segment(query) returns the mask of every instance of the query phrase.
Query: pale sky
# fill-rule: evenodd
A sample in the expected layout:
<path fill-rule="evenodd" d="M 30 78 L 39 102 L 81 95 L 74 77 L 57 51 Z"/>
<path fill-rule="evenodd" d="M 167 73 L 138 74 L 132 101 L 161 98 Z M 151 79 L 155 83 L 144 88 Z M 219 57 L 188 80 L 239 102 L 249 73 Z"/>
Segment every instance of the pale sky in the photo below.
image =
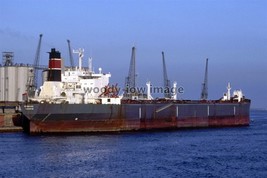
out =
<path fill-rule="evenodd" d="M 163 86 L 161 51 L 165 51 L 165 58 L 168 72 L 168 76 L 171 81 L 177 81 L 178 85 L 184 87 L 184 94 L 179 97 L 185 99 L 199 99 L 204 75 L 205 59 L 209 57 L 209 99 L 219 99 L 226 90 L 227 83 L 231 82 L 233 89 L 242 89 L 246 97 L 252 99 L 252 108 L 267 108 L 267 0 L 261 0 L 123 0 L 0 0 L 0 52 L 11 51 L 15 53 L 15 63 L 33 63 L 38 41 L 39 34 L 43 33 L 40 64 L 47 65 L 49 48 L 55 48 L 60 51 L 68 66 L 70 64 L 66 39 L 70 39 L 72 48 L 85 48 L 84 65 L 88 65 L 86 60 L 91 56 L 93 60 L 93 66 L 96 71 L 100 66 L 104 71 L 112 74 L 111 83 L 118 83 L 122 88 L 128 73 L 132 46 L 136 46 L 136 56 L 138 79 L 138 86 L 145 86 L 146 81 L 150 80 L 153 86 Z M 78 64 L 76 55 L 74 55 L 76 65 Z"/>

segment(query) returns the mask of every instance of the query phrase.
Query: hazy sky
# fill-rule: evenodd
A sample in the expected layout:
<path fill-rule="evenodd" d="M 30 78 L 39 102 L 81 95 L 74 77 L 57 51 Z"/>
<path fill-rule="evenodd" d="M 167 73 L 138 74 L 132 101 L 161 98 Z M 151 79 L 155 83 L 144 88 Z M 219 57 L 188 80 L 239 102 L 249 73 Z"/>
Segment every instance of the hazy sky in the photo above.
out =
<path fill-rule="evenodd" d="M 163 85 L 161 51 L 165 51 L 165 56 L 169 79 L 177 82 L 179 86 L 183 86 L 185 93 L 179 97 L 186 99 L 199 99 L 204 75 L 205 59 L 209 57 L 209 99 L 219 99 L 226 90 L 227 81 L 231 82 L 233 89 L 242 89 L 246 97 L 252 98 L 252 108 L 267 108 L 267 0 L 147 0 L 10 0 L 0 0 L 0 52 L 7 51 L 14 51 L 16 63 L 33 63 L 40 32 L 43 36 L 40 64 L 47 65 L 48 56 L 47 52 L 53 47 L 59 50 L 69 66 L 69 59 L 66 39 L 70 39 L 72 48 L 85 48 L 84 65 L 87 65 L 87 59 L 92 55 L 94 69 L 102 68 L 104 72 L 112 72 L 111 82 L 123 86 L 128 73 L 132 46 L 136 45 L 136 55 L 138 79 L 138 85 L 145 86 L 146 81 L 150 80 L 155 87 Z"/>

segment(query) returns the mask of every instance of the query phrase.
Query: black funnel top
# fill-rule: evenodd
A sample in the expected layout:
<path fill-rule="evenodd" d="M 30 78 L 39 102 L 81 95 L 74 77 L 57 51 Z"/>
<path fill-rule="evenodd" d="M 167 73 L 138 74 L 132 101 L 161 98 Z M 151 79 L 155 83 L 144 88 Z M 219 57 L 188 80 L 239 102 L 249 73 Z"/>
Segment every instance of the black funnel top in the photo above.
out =
<path fill-rule="evenodd" d="M 61 58 L 61 54 L 58 50 L 57 52 L 55 48 L 51 48 L 51 52 L 49 52 L 49 59 L 55 58 L 60 59 Z"/>

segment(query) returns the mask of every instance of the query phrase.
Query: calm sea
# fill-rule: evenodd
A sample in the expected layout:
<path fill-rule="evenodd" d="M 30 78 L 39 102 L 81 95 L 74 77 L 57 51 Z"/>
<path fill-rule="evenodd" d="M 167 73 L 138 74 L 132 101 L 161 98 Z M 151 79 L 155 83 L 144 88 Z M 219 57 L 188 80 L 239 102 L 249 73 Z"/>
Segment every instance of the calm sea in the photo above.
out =
<path fill-rule="evenodd" d="M 145 132 L 92 135 L 60 136 L 31 136 L 21 133 L 4 133 L 0 134 L 0 177 L 90 177 L 267 177 L 267 111 L 251 111 L 251 118 L 252 121 L 250 127 L 227 128 L 197 129 L 157 132 Z"/>

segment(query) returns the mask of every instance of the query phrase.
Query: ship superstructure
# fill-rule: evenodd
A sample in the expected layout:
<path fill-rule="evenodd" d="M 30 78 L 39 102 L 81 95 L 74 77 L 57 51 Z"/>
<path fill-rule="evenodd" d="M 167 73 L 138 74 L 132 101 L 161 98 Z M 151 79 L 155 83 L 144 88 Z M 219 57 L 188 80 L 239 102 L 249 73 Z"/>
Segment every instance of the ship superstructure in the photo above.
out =
<path fill-rule="evenodd" d="M 49 54 L 49 65 L 47 81 L 44 82 L 43 86 L 40 87 L 39 95 L 33 98 L 30 98 L 31 101 L 36 101 L 42 103 L 53 103 L 58 104 L 62 103 L 75 104 L 86 104 L 90 103 L 97 104 L 120 104 L 121 97 L 118 97 L 117 92 L 115 87 L 109 86 L 109 79 L 112 75 L 109 73 L 102 73 L 102 69 L 100 67 L 98 73 L 92 72 L 91 62 L 89 64 L 89 68 L 82 68 L 82 62 L 84 50 L 80 49 L 74 52 L 78 53 L 79 57 L 79 67 L 73 68 L 63 68 L 62 59 L 61 61 L 60 53 L 53 48 Z M 92 61 L 90 57 L 88 61 Z"/>

